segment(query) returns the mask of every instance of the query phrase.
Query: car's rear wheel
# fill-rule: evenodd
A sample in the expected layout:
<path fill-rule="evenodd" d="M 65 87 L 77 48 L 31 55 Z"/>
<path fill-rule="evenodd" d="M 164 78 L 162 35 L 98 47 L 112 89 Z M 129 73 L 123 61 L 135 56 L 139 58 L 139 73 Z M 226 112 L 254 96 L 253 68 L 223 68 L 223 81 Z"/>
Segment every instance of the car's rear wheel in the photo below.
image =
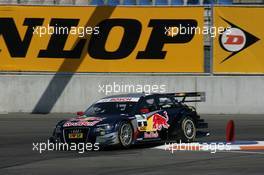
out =
<path fill-rule="evenodd" d="M 191 117 L 184 117 L 181 121 L 180 136 L 180 140 L 183 142 L 190 142 L 194 141 L 194 140 L 196 136 L 196 127 L 194 121 Z"/>
<path fill-rule="evenodd" d="M 125 122 L 120 125 L 119 134 L 118 132 L 119 139 L 121 146 L 127 148 L 131 146 L 133 138 L 133 129 L 131 124 L 126 122 Z"/>

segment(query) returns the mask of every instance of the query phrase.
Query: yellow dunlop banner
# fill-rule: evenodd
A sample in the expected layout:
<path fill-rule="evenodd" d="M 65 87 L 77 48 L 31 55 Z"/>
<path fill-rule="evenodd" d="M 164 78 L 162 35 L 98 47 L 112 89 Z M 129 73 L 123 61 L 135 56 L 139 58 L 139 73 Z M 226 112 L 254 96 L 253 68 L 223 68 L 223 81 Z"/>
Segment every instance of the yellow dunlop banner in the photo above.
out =
<path fill-rule="evenodd" d="M 262 27 L 262 19 L 264 19 L 264 8 L 258 7 L 214 7 L 214 23 L 217 28 L 221 26 L 226 28 L 225 32 L 217 36 L 214 41 L 213 68 L 214 73 L 247 73 L 251 74 L 260 73 L 264 73 L 264 54 L 263 50 L 264 46 L 264 31 Z"/>
<path fill-rule="evenodd" d="M 0 71 L 40 71 L 63 72 L 200 72 L 204 72 L 203 47 L 203 35 L 188 32 L 186 28 L 195 27 L 203 28 L 203 7 L 62 7 L 28 6 L 0 6 Z M 175 31 L 181 26 L 186 29 L 180 33 Z"/>

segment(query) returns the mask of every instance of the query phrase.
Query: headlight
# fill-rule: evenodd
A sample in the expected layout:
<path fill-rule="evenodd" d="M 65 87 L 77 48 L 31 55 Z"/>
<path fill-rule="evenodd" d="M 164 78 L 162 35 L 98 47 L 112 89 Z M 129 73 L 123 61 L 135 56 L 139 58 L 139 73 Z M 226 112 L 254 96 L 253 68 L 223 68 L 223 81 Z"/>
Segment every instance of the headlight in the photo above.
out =
<path fill-rule="evenodd" d="M 61 126 L 59 125 L 57 125 L 55 129 L 55 133 L 61 133 Z"/>
<path fill-rule="evenodd" d="M 97 125 L 96 130 L 96 132 L 100 134 L 101 135 L 103 135 L 107 133 L 113 129 L 115 127 L 113 125 L 107 124 L 103 124 L 101 125 Z"/>

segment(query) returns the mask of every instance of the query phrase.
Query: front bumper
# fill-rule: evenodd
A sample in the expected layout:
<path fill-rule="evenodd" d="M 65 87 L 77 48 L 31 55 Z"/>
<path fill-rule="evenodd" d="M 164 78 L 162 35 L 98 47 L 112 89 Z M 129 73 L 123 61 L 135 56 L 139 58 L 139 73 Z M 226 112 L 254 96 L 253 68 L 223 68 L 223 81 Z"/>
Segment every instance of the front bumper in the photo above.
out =
<path fill-rule="evenodd" d="M 96 143 L 99 143 L 101 145 L 106 145 L 104 146 L 111 145 L 115 145 L 119 144 L 118 133 L 116 132 L 111 132 L 113 133 L 104 134 L 106 135 L 101 135 L 96 137 Z"/>
<path fill-rule="evenodd" d="M 98 143 L 101 145 L 106 145 L 104 146 L 113 145 L 119 144 L 118 133 L 119 132 L 112 132 L 104 134 L 100 134 L 95 132 L 95 128 L 89 127 L 66 127 L 68 128 L 63 128 L 60 133 L 53 132 L 53 136 L 49 139 L 53 142 L 57 142 L 70 143 L 74 142 L 75 143 L 79 143 L 83 142 L 86 143 L 90 142 L 91 143 Z M 82 135 L 83 137 L 79 139 L 77 138 L 70 139 L 69 136 L 70 133 L 82 133 Z"/>

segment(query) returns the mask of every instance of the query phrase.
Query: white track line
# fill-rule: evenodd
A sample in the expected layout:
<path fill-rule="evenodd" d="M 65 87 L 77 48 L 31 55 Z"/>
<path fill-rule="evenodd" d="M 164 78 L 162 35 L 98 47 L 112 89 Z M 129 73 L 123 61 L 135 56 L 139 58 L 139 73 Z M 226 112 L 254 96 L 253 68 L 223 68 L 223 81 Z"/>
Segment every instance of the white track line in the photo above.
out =
<path fill-rule="evenodd" d="M 218 151 L 217 154 L 218 152 L 227 153 L 225 152 L 230 153 L 228 152 L 234 153 L 238 153 L 251 154 L 259 154 L 264 155 L 264 152 L 260 152 L 248 151 L 235 151 L 229 150 L 231 151 Z"/>

